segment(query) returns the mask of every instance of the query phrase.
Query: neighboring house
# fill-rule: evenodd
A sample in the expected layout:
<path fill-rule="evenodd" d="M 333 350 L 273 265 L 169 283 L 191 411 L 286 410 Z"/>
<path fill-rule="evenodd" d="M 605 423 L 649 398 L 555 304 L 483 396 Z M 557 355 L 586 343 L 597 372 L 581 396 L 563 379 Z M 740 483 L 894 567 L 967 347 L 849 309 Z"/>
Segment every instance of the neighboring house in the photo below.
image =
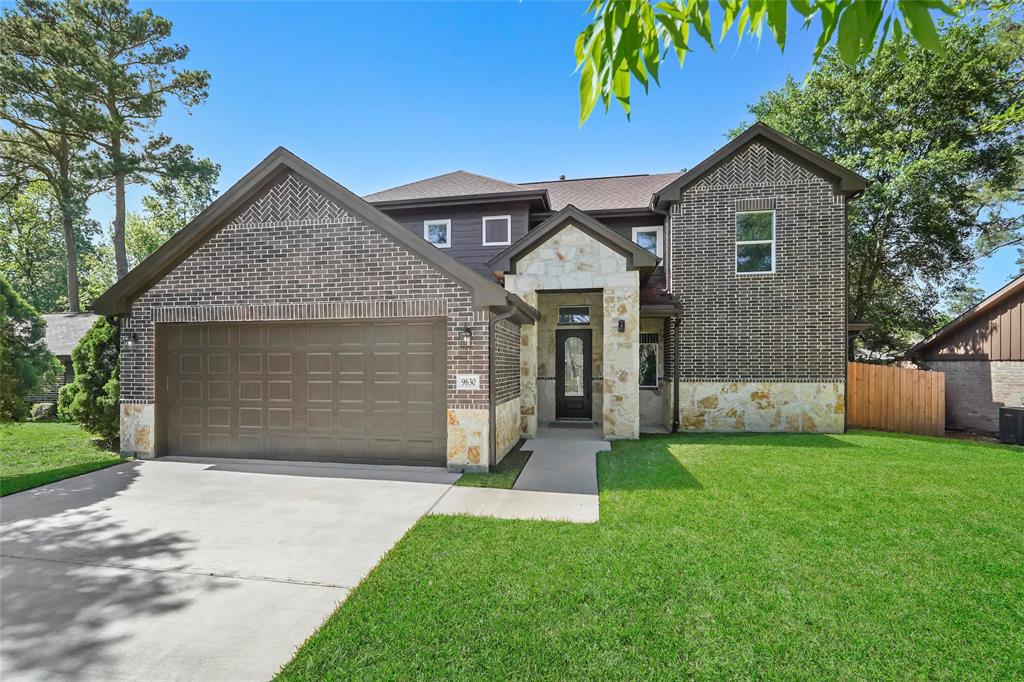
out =
<path fill-rule="evenodd" d="M 1022 275 L 927 338 L 904 352 L 902 356 L 925 368 L 945 373 L 946 419 L 948 428 L 997 433 L 999 429 L 999 408 L 1024 406 L 1024 275 Z"/>
<path fill-rule="evenodd" d="M 278 149 L 95 303 L 96 312 L 122 318 L 122 450 L 136 455 L 186 454 L 447 465 L 451 469 L 486 469 L 537 427 L 559 419 L 596 421 L 607 438 L 636 438 L 644 425 L 695 431 L 842 431 L 844 427 L 846 324 L 846 202 L 864 190 L 864 179 L 759 123 L 688 172 L 516 184 L 459 171 L 359 197 L 284 149 Z"/>
<path fill-rule="evenodd" d="M 56 402 L 60 388 L 73 380 L 74 376 L 71 357 L 71 353 L 85 334 L 99 317 L 92 313 L 78 312 L 80 313 L 65 313 L 43 314 L 42 317 L 46 323 L 45 344 L 49 351 L 58 358 L 64 369 L 63 374 L 57 382 L 40 387 L 39 393 L 28 397 L 29 403 Z"/>

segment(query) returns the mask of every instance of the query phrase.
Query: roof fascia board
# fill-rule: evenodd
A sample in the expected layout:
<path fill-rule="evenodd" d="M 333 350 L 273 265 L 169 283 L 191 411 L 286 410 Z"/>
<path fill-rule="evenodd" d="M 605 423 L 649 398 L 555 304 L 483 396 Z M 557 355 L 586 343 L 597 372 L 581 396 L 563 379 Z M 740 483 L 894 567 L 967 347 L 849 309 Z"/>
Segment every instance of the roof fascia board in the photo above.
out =
<path fill-rule="evenodd" d="M 532 203 L 537 202 L 545 211 L 550 208 L 549 198 L 547 190 L 534 191 L 510 192 L 451 196 L 432 198 L 423 198 L 383 201 L 367 201 L 370 205 L 380 210 L 406 209 L 488 203 L 506 203 L 514 201 L 528 201 Z"/>
<path fill-rule="evenodd" d="M 184 228 L 94 302 L 93 309 L 99 314 L 112 315 L 124 313 L 130 300 L 145 291 L 214 235 L 233 213 L 272 179 L 289 169 L 337 202 L 349 213 L 381 231 L 398 243 L 468 288 L 472 292 L 475 308 L 504 305 L 508 294 L 499 284 L 490 281 L 418 237 L 377 209 L 286 149 L 279 147 Z"/>
<path fill-rule="evenodd" d="M 1021 275 L 980 302 L 932 334 L 901 353 L 896 357 L 913 357 L 920 356 L 927 348 L 960 328 L 989 309 L 1000 304 L 1004 300 L 1015 294 L 1018 288 L 1024 289 L 1024 275 Z"/>
<path fill-rule="evenodd" d="M 868 182 L 860 175 L 844 167 L 763 123 L 757 122 L 683 175 L 652 196 L 650 206 L 651 210 L 662 210 L 667 203 L 677 200 L 683 191 L 720 164 L 726 161 L 757 139 L 763 139 L 773 143 L 777 148 L 794 156 L 806 167 L 832 179 L 839 192 L 846 196 L 851 197 L 864 191 Z"/>

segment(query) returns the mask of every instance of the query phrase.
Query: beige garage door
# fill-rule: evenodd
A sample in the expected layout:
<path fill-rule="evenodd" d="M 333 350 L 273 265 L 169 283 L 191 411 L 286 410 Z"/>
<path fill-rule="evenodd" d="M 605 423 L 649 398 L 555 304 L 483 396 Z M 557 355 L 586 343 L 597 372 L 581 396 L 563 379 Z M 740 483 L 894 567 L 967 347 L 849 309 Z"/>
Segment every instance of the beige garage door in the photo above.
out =
<path fill-rule="evenodd" d="M 376 322 L 161 325 L 158 372 L 166 376 L 160 404 L 167 454 L 194 456 L 221 456 L 296 460 L 437 465 L 445 464 L 446 412 L 445 324 L 438 320 L 392 320 Z"/>

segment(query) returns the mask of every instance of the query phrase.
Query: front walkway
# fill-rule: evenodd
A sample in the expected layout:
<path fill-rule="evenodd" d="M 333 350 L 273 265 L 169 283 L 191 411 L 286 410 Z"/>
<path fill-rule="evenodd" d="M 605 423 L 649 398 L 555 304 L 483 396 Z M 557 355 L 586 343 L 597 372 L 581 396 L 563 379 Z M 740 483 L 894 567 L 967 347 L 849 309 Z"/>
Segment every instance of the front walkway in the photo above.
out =
<path fill-rule="evenodd" d="M 539 428 L 537 437 L 526 442 L 522 449 L 533 452 L 512 490 L 452 487 L 432 510 L 433 514 L 485 516 L 509 519 L 552 520 L 591 523 L 598 521 L 599 507 L 596 452 L 610 450 L 610 443 L 603 439 L 598 427 L 559 426 Z"/>
<path fill-rule="evenodd" d="M 0 674 L 4 680 L 261 680 L 270 679 L 403 534 L 427 512 L 459 476 L 438 468 L 305 464 L 246 460 L 166 459 L 125 463 L 0 499 L 0 554 Z"/>

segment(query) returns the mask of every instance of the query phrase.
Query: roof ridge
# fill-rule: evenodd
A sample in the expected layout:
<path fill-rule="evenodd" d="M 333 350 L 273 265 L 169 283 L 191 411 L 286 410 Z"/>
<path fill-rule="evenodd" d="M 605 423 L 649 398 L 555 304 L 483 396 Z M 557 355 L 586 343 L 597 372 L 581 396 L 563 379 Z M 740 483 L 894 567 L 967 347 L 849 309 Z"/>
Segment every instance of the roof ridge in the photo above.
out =
<path fill-rule="evenodd" d="M 617 175 L 595 176 L 575 178 L 556 179 L 516 183 L 520 185 L 528 185 L 554 183 L 560 183 L 609 179 L 614 179 L 640 177 L 651 177 L 663 175 L 679 175 L 685 171 L 670 171 L 659 173 L 640 173 Z"/>
<path fill-rule="evenodd" d="M 386 188 L 364 195 L 366 197 L 373 197 L 381 194 L 393 192 L 438 180 L 438 179 L 461 175 L 467 176 L 507 187 L 509 191 L 522 191 L 521 185 L 504 180 L 461 169 L 452 171 L 420 179 L 399 185 Z"/>

